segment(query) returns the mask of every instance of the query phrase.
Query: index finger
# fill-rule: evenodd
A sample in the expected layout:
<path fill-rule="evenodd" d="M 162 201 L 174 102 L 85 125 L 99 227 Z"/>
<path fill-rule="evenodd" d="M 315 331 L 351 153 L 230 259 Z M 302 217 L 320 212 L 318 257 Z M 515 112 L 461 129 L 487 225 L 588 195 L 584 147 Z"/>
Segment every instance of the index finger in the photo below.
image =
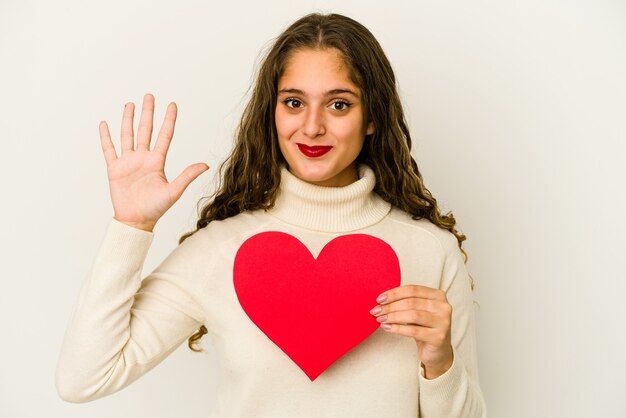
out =
<path fill-rule="evenodd" d="M 177 106 L 175 102 L 168 103 L 168 105 L 163 123 L 160 130 L 155 144 L 154 151 L 157 151 L 162 154 L 165 159 L 166 154 L 167 154 L 172 137 L 173 137 L 177 114 Z"/>
<path fill-rule="evenodd" d="M 380 294 L 377 299 L 377 302 L 381 304 L 385 304 L 402 299 L 412 297 L 417 297 L 426 299 L 441 300 L 446 300 L 446 295 L 444 290 L 418 285 L 403 285 L 388 290 Z"/>

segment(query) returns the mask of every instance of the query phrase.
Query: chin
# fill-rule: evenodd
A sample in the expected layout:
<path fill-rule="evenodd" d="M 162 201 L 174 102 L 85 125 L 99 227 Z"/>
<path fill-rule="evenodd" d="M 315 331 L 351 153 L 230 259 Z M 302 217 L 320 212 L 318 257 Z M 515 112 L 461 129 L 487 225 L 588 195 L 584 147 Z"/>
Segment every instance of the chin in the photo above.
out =
<path fill-rule="evenodd" d="M 333 171 L 332 169 L 323 169 L 321 170 L 300 170 L 296 173 L 292 172 L 297 177 L 304 181 L 321 186 L 330 187 L 342 187 L 350 184 L 354 181 L 358 180 L 359 177 L 352 179 L 351 176 L 341 170 L 337 171 Z"/>
<path fill-rule="evenodd" d="M 334 175 L 326 169 L 318 167 L 295 167 L 296 171 L 294 174 L 301 179 L 308 182 L 322 182 L 331 179 Z"/>

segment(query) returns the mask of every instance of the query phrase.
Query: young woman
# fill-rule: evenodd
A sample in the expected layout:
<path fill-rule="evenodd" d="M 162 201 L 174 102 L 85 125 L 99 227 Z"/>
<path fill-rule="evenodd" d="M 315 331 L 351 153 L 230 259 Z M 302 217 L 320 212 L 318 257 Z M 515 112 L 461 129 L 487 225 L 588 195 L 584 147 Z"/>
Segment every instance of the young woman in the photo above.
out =
<path fill-rule="evenodd" d="M 195 230 L 182 236 L 176 249 L 151 273 L 142 280 L 141 271 L 157 222 L 207 166 L 201 163 L 190 166 L 170 184 L 164 176 L 164 162 L 173 134 L 177 109 L 171 102 L 154 147 L 150 151 L 154 97 L 145 94 L 135 147 L 132 102 L 126 105 L 122 121 L 121 156 L 117 156 L 105 121 L 100 124 L 101 143 L 106 161 L 114 214 L 68 327 L 57 370 L 57 387 L 62 398 L 72 402 L 90 401 L 122 389 L 162 361 L 187 338 L 193 351 L 203 334 L 209 334 L 220 364 L 218 401 L 210 417 L 484 417 L 486 410 L 478 379 L 471 279 L 467 272 L 461 242 L 466 238 L 456 230 L 453 214 L 442 215 L 410 154 L 411 141 L 390 64 L 374 36 L 362 25 L 346 16 L 310 14 L 295 22 L 279 36 L 262 63 L 250 102 L 243 113 L 234 149 L 221 168 L 221 184 L 210 202 L 203 208 Z"/>

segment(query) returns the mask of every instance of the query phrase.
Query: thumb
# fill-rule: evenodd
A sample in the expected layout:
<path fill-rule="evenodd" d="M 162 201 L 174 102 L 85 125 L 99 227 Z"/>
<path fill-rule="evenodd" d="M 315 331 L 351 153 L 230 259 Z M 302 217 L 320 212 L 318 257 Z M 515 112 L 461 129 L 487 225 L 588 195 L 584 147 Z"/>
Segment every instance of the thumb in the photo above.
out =
<path fill-rule="evenodd" d="M 192 165 L 188 167 L 175 179 L 169 184 L 172 190 L 172 195 L 177 201 L 189 185 L 192 182 L 201 174 L 209 169 L 208 165 L 204 163 L 198 163 Z"/>

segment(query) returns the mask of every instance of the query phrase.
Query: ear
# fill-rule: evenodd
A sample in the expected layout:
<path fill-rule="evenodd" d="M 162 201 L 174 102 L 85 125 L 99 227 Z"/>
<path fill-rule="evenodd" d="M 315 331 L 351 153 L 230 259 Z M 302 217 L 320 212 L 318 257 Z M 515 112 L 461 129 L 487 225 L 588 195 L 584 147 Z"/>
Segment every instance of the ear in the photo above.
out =
<path fill-rule="evenodd" d="M 373 122 L 369 122 L 367 127 L 366 134 L 366 135 L 370 135 L 374 133 L 375 129 L 374 124 Z"/>

